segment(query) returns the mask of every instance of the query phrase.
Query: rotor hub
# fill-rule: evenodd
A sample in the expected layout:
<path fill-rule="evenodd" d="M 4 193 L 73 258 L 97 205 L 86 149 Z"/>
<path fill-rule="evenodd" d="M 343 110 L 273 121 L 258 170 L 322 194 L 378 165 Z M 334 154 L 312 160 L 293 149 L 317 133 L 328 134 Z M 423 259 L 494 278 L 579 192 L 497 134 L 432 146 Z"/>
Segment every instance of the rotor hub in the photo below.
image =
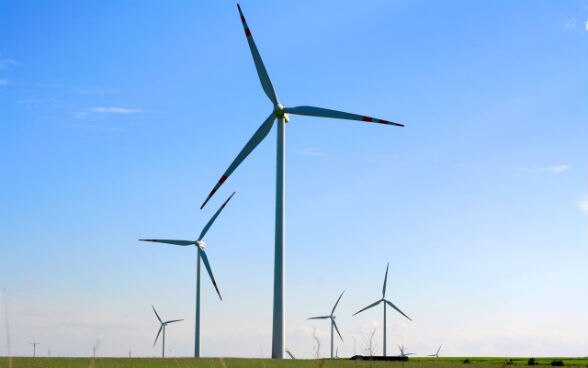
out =
<path fill-rule="evenodd" d="M 275 105 L 274 112 L 277 118 L 280 119 L 284 119 L 286 123 L 287 122 L 289 121 L 289 117 L 288 114 L 285 113 L 285 107 L 281 104 L 279 103 Z"/>
<path fill-rule="evenodd" d="M 206 243 L 205 242 L 201 240 L 197 240 L 196 243 L 197 246 L 202 250 L 204 250 L 206 246 Z"/>

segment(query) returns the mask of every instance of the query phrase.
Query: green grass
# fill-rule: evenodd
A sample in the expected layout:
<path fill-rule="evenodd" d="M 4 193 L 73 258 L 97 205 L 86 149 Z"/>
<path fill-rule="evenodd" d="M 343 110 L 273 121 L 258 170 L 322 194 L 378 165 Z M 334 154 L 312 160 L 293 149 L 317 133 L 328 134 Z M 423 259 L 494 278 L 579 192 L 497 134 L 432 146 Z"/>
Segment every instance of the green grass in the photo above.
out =
<path fill-rule="evenodd" d="M 280 360 L 258 359 L 222 358 L 204 358 L 200 359 L 184 358 L 168 358 L 164 359 L 154 358 L 99 358 L 95 359 L 87 358 L 28 358 L 18 357 L 12 359 L 12 365 L 7 358 L 0 358 L 0 368 L 140 368 L 277 368 L 382 368 L 386 367 L 393 368 L 505 368 L 509 366 L 505 363 L 511 358 L 514 366 L 527 365 L 528 358 L 472 357 L 469 364 L 462 363 L 467 357 L 443 358 L 412 358 L 407 362 L 388 362 L 352 361 L 344 359 L 331 360 L 327 359 L 315 360 Z M 588 367 L 588 358 L 535 358 L 541 367 L 548 368 L 553 359 L 562 360 L 567 367 Z"/>

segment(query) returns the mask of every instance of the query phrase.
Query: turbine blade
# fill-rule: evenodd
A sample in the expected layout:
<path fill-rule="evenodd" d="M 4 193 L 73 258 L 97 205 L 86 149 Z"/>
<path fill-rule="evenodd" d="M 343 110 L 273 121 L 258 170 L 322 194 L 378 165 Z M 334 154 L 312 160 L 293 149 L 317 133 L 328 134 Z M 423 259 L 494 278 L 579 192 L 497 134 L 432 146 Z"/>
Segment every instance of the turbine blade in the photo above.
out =
<path fill-rule="evenodd" d="M 171 244 L 182 246 L 195 245 L 196 243 L 195 241 L 183 240 L 179 240 L 159 239 L 139 239 L 139 241 L 152 242 L 162 243 Z"/>
<path fill-rule="evenodd" d="M 183 321 L 183 319 L 178 319 L 174 320 L 166 321 L 165 324 L 168 324 L 176 322 Z"/>
<path fill-rule="evenodd" d="M 362 309 L 352 315 L 354 316 L 366 310 L 375 306 L 381 302 L 383 301 L 381 300 L 379 300 L 375 302 Z"/>
<path fill-rule="evenodd" d="M 344 292 L 344 290 L 340 295 L 332 309 L 331 315 L 333 315 L 333 313 L 334 313 L 337 306 Z"/>
<path fill-rule="evenodd" d="M 255 148 L 268 134 L 272 127 L 276 115 L 272 112 L 269 117 L 265 120 L 246 144 L 221 177 L 199 209 L 202 209 L 219 188 L 231 174 L 241 163 Z"/>
<path fill-rule="evenodd" d="M 390 301 L 386 300 L 383 301 L 393 308 L 401 314 L 411 321 L 413 320 L 409 317 L 403 312 L 392 303 Z"/>
<path fill-rule="evenodd" d="M 296 115 L 300 115 L 320 117 L 353 120 L 383 124 L 404 127 L 404 125 L 402 124 L 380 119 L 375 118 L 367 116 L 354 114 L 328 109 L 310 106 L 300 106 L 296 107 L 289 107 L 284 109 L 284 112 Z"/>
<path fill-rule="evenodd" d="M 332 319 L 332 322 L 334 326 L 337 333 L 343 342 L 343 339 L 341 335 L 337 325 L 334 319 Z"/>
<path fill-rule="evenodd" d="M 247 39 L 249 46 L 260 81 L 263 89 L 265 93 L 272 102 L 276 105 L 279 103 L 275 90 L 272 84 L 257 48 L 250 30 L 247 24 L 239 4 L 237 4 L 241 19 Z"/>
<path fill-rule="evenodd" d="M 385 294 L 387 281 L 387 277 L 388 273 L 389 264 L 388 262 L 386 270 L 384 284 L 383 282 L 382 298 L 385 298 Z"/>
<path fill-rule="evenodd" d="M 222 301 L 222 297 L 216 283 L 207 257 L 205 251 L 204 251 L 198 247 L 198 251 L 199 251 L 204 264 L 209 275 L 212 283 L 221 301 Z"/>
<path fill-rule="evenodd" d="M 153 346 L 155 346 L 159 336 L 163 328 L 163 324 L 161 324 L 155 339 L 154 342 Z"/>
<path fill-rule="evenodd" d="M 214 222 L 226 205 L 231 199 L 234 196 L 235 192 L 233 192 L 228 198 L 221 206 L 212 217 L 206 225 L 201 232 L 198 239 L 202 240 Z"/>
<path fill-rule="evenodd" d="M 160 323 L 164 323 L 163 322 L 162 320 L 155 309 L 153 305 L 152 304 L 152 308 L 156 316 Z"/>
<path fill-rule="evenodd" d="M 290 357 L 292 359 L 296 359 L 294 355 L 287 349 L 286 352 Z"/>
<path fill-rule="evenodd" d="M 309 320 L 312 319 L 328 319 L 332 317 L 330 316 L 319 316 L 315 317 L 312 317 L 308 318 Z"/>
<path fill-rule="evenodd" d="M 441 344 L 437 350 L 436 354 L 435 354 L 437 357 L 441 349 L 442 345 Z"/>

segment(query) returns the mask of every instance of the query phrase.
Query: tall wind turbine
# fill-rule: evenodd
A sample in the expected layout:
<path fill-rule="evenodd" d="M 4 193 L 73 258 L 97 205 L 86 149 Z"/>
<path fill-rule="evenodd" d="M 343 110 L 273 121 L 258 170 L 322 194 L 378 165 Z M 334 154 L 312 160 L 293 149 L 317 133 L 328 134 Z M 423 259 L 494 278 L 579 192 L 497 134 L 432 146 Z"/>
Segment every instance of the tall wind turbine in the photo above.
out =
<path fill-rule="evenodd" d="M 336 308 L 344 292 L 345 291 L 343 291 L 337 300 L 333 307 L 330 315 L 313 317 L 307 319 L 330 319 L 331 323 L 331 349 L 330 351 L 331 355 L 331 359 L 334 358 L 334 333 L 333 329 L 334 329 L 338 332 L 337 333 L 343 342 L 343 339 L 337 326 L 335 321 L 336 317 L 334 314 Z"/>
<path fill-rule="evenodd" d="M 398 308 L 390 301 L 385 299 L 386 287 L 389 263 L 387 265 L 383 287 L 382 292 L 382 298 L 353 314 L 353 316 L 377 305 L 380 303 L 383 303 L 383 355 L 386 356 L 386 306 L 388 305 L 393 308 L 401 314 L 408 319 L 412 321 L 407 315 Z"/>
<path fill-rule="evenodd" d="M 234 191 L 212 217 L 201 232 L 197 240 L 193 241 L 189 240 L 150 239 L 139 239 L 140 241 L 155 242 L 185 246 L 196 245 L 197 251 L 196 294 L 195 323 L 195 334 L 194 357 L 200 357 L 200 280 L 201 258 L 204 263 L 213 285 L 221 301 L 222 297 L 215 281 L 205 250 L 206 243 L 202 240 L 214 222 L 226 205 L 236 193 Z"/>
<path fill-rule="evenodd" d="M 156 343 L 161 332 L 163 332 L 162 339 L 162 358 L 166 357 L 165 356 L 165 344 L 166 326 L 169 324 L 176 322 L 182 321 L 184 319 L 171 320 L 163 322 L 155 309 L 153 305 L 152 306 L 153 310 L 157 318 L 160 323 L 160 327 L 156 336 L 153 346 L 155 346 Z"/>
<path fill-rule="evenodd" d="M 437 358 L 439 357 L 439 353 L 442 347 L 442 345 L 440 345 L 436 352 L 436 353 L 428 355 L 426 356 L 429 357 L 437 357 Z"/>
<path fill-rule="evenodd" d="M 289 114 L 352 120 L 398 126 L 402 127 L 404 125 L 386 120 L 328 109 L 310 106 L 286 107 L 280 103 L 275 90 L 267 72 L 244 16 L 238 4 L 239 12 L 244 30 L 262 88 L 273 105 L 272 111 L 266 119 L 256 131 L 223 174 L 211 191 L 201 206 L 202 209 L 210 199 L 231 174 L 269 133 L 277 119 L 276 193 L 275 238 L 274 265 L 273 323 L 272 332 L 272 358 L 283 359 L 284 349 L 284 274 L 285 198 L 284 188 L 285 174 L 285 123 L 289 121 Z"/>

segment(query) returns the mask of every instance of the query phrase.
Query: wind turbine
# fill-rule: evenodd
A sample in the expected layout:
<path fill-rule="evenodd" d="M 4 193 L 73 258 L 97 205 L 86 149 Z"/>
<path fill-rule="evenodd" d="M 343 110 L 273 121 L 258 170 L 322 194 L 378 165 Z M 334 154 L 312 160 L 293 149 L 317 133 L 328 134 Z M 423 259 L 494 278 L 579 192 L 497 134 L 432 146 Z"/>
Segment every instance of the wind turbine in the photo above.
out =
<path fill-rule="evenodd" d="M 334 306 L 333 307 L 330 315 L 313 317 L 307 319 L 330 319 L 331 323 L 331 359 L 334 358 L 334 333 L 333 329 L 335 329 L 342 341 L 343 339 L 337 326 L 335 321 L 336 317 L 334 314 L 336 308 L 344 292 L 345 291 L 343 291 L 337 300 Z"/>
<path fill-rule="evenodd" d="M 36 346 L 40 344 L 37 342 L 32 342 L 30 343 L 33 347 L 33 357 L 36 357 Z"/>
<path fill-rule="evenodd" d="M 386 356 L 386 306 L 389 305 L 401 314 L 408 319 L 412 321 L 407 315 L 398 308 L 390 301 L 385 299 L 386 286 L 388 273 L 389 263 L 387 265 L 384 282 L 382 292 L 382 298 L 375 302 L 369 305 L 355 313 L 352 315 L 354 316 L 362 312 L 379 304 L 379 303 L 383 303 L 383 355 Z"/>
<path fill-rule="evenodd" d="M 401 357 L 409 357 L 407 356 L 412 355 L 415 353 L 406 353 L 405 350 L 406 350 L 404 346 L 405 345 L 398 345 L 398 347 L 400 351 Z"/>
<path fill-rule="evenodd" d="M 165 356 L 165 342 L 166 326 L 171 323 L 182 321 L 184 319 L 171 320 L 163 322 L 155 309 L 153 305 L 152 306 L 153 310 L 157 318 L 160 323 L 160 327 L 156 336 L 153 346 L 155 346 L 156 343 L 161 332 L 163 331 L 162 340 L 162 358 L 166 357 Z"/>
<path fill-rule="evenodd" d="M 201 210 L 231 174 L 269 133 L 277 119 L 276 193 L 275 237 L 274 268 L 273 318 L 272 329 L 272 358 L 283 359 L 284 349 L 284 266 L 285 202 L 284 186 L 285 176 L 285 123 L 289 121 L 289 114 L 320 117 L 353 120 L 397 126 L 401 127 L 405 125 L 386 120 L 328 109 L 310 106 L 285 107 L 280 102 L 268 74 L 241 9 L 237 4 L 246 37 L 261 84 L 263 90 L 274 106 L 272 111 L 266 119 L 256 131 L 223 174 L 211 191 L 201 206 Z"/>
<path fill-rule="evenodd" d="M 195 327 L 195 336 L 194 357 L 200 357 L 200 279 L 201 259 L 202 259 L 214 287 L 221 301 L 222 297 L 218 288 L 211 269 L 205 250 L 206 243 L 202 240 L 220 213 L 235 194 L 235 192 L 233 192 L 212 217 L 201 232 L 197 240 L 179 240 L 157 239 L 138 239 L 141 241 L 154 242 L 186 246 L 195 245 L 198 251 L 197 256 L 196 289 Z"/>
<path fill-rule="evenodd" d="M 436 353 L 428 355 L 426 356 L 429 357 L 437 357 L 437 358 L 439 357 L 439 353 L 441 349 L 442 345 L 440 345 L 436 352 Z"/>

